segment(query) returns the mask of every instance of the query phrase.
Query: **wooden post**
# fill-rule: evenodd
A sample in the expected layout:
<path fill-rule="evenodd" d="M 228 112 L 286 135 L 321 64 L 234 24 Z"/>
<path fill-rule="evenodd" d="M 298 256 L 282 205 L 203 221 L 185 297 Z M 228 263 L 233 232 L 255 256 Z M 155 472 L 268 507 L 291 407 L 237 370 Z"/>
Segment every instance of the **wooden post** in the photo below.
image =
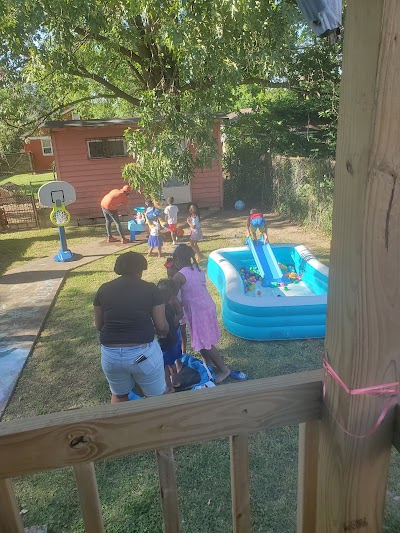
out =
<path fill-rule="evenodd" d="M 173 449 L 170 448 L 162 450 L 156 450 L 156 456 L 158 469 L 161 500 L 162 511 L 163 513 L 164 533 L 179 533 L 180 529 L 179 512 L 178 497 Z"/>
<path fill-rule="evenodd" d="M 104 530 L 102 514 L 94 465 L 93 463 L 84 463 L 79 465 L 74 465 L 74 471 L 78 489 L 81 507 L 86 533 L 103 533 Z"/>
<path fill-rule="evenodd" d="M 248 438 L 248 434 L 241 434 L 230 437 L 230 458 L 231 480 L 232 504 L 233 526 L 233 533 L 249 533 L 251 521 L 250 518 L 250 486 L 249 463 Z"/>
<path fill-rule="evenodd" d="M 297 511 L 297 533 L 317 533 L 316 524 L 317 482 L 318 468 L 318 454 L 320 425 L 320 421 L 311 421 L 299 425 L 298 480 Z"/>
<path fill-rule="evenodd" d="M 326 358 L 347 386 L 351 388 L 365 387 L 395 381 L 400 377 L 397 368 L 400 362 L 400 176 L 400 2 L 396 0 L 349 0 L 346 22 L 335 183 L 333 228 L 326 344 Z M 318 484 L 317 531 L 322 533 L 355 531 L 377 533 L 382 531 L 384 507 L 393 428 L 393 409 L 389 412 L 383 425 L 373 430 L 386 400 L 378 396 L 349 396 L 331 379 L 327 379 L 326 404 L 321 423 Z"/>
<path fill-rule="evenodd" d="M 7 479 L 0 479 L 0 531 L 3 533 L 23 533 L 24 529 L 19 511 L 18 505 L 16 501 L 11 481 Z"/>

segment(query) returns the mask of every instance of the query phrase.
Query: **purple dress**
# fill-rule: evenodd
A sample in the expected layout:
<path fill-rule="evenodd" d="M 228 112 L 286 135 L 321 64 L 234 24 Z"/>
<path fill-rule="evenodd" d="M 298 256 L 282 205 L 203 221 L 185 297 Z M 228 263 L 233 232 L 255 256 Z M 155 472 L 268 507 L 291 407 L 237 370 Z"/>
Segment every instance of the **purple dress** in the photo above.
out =
<path fill-rule="evenodd" d="M 218 323 L 215 303 L 207 290 L 205 273 L 194 266 L 195 267 L 184 267 L 179 272 L 185 277 L 186 282 L 181 288 L 181 298 L 190 332 L 191 338 L 191 345 L 194 351 L 199 351 L 203 349 L 208 350 L 220 341 L 220 332 Z"/>

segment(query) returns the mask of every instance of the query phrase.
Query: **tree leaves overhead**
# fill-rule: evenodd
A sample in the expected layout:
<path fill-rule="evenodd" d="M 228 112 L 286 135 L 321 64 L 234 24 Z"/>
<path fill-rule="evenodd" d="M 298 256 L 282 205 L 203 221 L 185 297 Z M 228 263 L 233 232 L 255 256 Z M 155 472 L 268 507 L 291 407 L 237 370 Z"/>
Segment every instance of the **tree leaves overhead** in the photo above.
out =
<path fill-rule="evenodd" d="M 182 150 L 182 139 L 197 147 L 197 165 L 206 164 L 214 153 L 212 137 L 211 118 L 215 113 L 228 111 L 234 105 L 235 87 L 256 83 L 264 87 L 287 87 L 299 91 L 310 90 L 306 82 L 299 79 L 298 68 L 302 61 L 297 48 L 311 39 L 294 4 L 278 0 L 0 0 L 0 87 L 11 94 L 15 87 L 31 86 L 31 91 L 45 96 L 46 109 L 50 117 L 52 109 L 75 102 L 78 110 L 82 109 L 94 116 L 98 106 L 117 116 L 121 113 L 141 116 L 141 128 L 138 134 L 128 136 L 128 145 L 136 152 L 143 150 L 137 164 L 158 168 L 158 175 L 173 173 L 186 181 L 194 162 L 194 151 Z M 155 140 L 161 124 L 164 139 L 162 144 Z M 34 110 L 26 121 L 44 115 Z M 156 153 L 160 156 L 158 162 L 152 159 Z M 0 119 L 4 114 L 4 110 L 0 109 Z M 119 103 L 112 105 L 114 99 Z"/>

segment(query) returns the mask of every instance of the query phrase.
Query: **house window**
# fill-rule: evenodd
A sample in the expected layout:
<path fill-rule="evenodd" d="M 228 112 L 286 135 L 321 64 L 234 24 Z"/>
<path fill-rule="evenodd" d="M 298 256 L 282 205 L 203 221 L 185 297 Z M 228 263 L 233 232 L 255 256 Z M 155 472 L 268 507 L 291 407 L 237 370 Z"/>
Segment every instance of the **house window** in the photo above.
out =
<path fill-rule="evenodd" d="M 42 152 L 44 156 L 53 156 L 53 150 L 52 143 L 50 138 L 43 138 L 42 140 L 41 138 Z"/>
<path fill-rule="evenodd" d="M 109 138 L 91 139 L 87 140 L 89 158 L 94 159 L 102 158 L 125 157 L 127 156 L 127 152 L 125 140 L 122 136 L 118 138 Z"/>

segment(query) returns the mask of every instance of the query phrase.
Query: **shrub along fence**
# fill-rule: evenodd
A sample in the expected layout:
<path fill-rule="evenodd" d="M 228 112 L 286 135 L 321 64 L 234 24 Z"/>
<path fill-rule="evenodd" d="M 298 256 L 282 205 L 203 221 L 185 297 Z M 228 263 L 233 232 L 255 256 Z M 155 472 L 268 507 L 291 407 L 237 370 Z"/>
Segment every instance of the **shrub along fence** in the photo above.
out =
<path fill-rule="evenodd" d="M 324 159 L 302 158 L 296 158 L 280 156 L 274 156 L 272 160 L 271 168 L 273 188 L 273 206 L 275 210 L 297 222 L 319 228 L 327 234 L 331 234 L 332 223 L 333 190 L 335 166 L 334 161 Z"/>

